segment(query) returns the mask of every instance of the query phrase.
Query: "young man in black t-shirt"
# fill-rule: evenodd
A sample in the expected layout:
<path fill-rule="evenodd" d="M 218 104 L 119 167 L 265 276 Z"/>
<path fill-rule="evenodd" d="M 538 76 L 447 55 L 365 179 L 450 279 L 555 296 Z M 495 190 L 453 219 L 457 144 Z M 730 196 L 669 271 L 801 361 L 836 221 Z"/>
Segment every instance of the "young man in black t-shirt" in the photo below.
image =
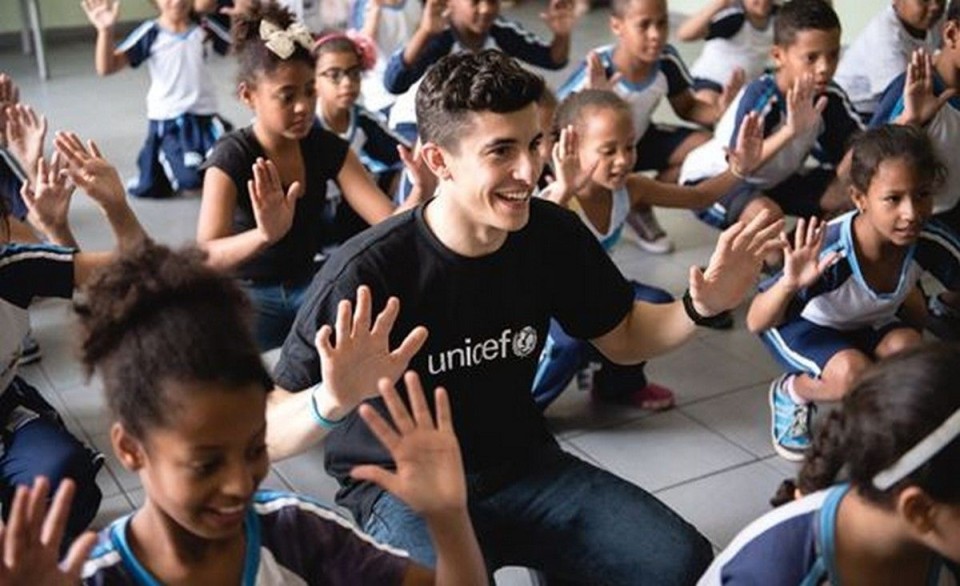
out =
<path fill-rule="evenodd" d="M 696 324 L 738 304 L 751 287 L 782 223 L 766 225 L 763 218 L 725 231 L 705 273 L 693 268 L 686 301 L 663 305 L 634 302 L 632 288 L 575 214 L 532 196 L 542 165 L 537 146 L 542 138 L 535 107 L 544 81 L 494 51 L 451 56 L 440 61 L 426 76 L 416 99 L 424 159 L 439 181 L 438 195 L 427 204 L 388 220 L 351 240 L 332 256 L 312 284 L 275 370 L 278 387 L 270 395 L 268 443 L 275 459 L 304 449 L 333 428 L 326 440 L 327 468 L 341 483 L 338 501 L 351 509 L 366 531 L 429 565 L 435 562 L 426 525 L 407 506 L 371 485 L 350 477 L 351 467 L 367 462 L 392 467 L 388 455 L 355 414 L 360 397 L 373 397 L 379 378 L 397 379 L 408 364 L 430 385 L 448 389 L 467 476 L 471 517 L 489 568 L 522 564 L 577 583 L 693 584 L 712 558 L 711 546 L 697 531 L 644 490 L 561 451 L 529 393 L 551 316 L 572 336 L 591 340 L 612 361 L 632 364 L 674 348 L 692 336 Z M 386 307 L 371 327 L 371 307 Z M 385 414 L 382 401 L 373 398 L 369 403 Z M 348 301 L 356 296 L 356 316 Z M 336 321 L 336 342 L 330 340 Z"/>

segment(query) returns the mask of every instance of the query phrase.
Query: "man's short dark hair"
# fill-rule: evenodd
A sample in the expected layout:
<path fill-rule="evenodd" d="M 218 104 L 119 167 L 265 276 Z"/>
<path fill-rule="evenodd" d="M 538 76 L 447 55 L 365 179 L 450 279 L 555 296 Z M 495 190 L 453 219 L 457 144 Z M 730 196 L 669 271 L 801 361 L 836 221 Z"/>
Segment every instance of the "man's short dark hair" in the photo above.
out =
<path fill-rule="evenodd" d="M 416 95 L 416 111 L 419 136 L 423 142 L 433 142 L 447 149 L 456 149 L 456 142 L 470 114 L 482 112 L 509 113 L 518 111 L 539 100 L 544 90 L 544 78 L 521 67 L 514 59 L 497 50 L 486 50 L 478 53 L 462 53 L 446 56 L 435 64 L 427 71 Z"/>
<path fill-rule="evenodd" d="M 841 23 L 833 7 L 825 0 L 791 0 L 782 6 L 777 13 L 774 25 L 774 44 L 783 47 L 788 47 L 794 43 L 797 33 L 806 30 L 832 31 L 841 29 Z"/>

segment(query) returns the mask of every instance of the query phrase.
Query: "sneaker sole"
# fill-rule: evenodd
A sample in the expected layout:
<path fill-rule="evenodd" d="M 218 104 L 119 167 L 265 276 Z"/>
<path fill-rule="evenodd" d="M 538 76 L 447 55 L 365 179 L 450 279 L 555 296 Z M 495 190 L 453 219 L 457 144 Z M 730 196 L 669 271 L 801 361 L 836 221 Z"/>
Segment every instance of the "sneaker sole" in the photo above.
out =
<path fill-rule="evenodd" d="M 776 417 L 775 394 L 786 376 L 786 374 L 782 374 L 772 382 L 768 391 L 768 402 L 770 409 L 771 422 L 770 423 L 770 435 L 772 444 L 775 451 L 780 457 L 792 462 L 802 462 L 805 457 L 805 453 L 791 450 L 781 445 L 776 438 Z"/>

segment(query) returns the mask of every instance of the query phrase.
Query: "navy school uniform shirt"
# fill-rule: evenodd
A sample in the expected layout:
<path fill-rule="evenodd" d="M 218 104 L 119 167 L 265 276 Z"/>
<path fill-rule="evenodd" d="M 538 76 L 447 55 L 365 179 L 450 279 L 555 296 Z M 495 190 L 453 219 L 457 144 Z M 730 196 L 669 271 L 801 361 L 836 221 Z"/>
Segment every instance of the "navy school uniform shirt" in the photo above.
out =
<path fill-rule="evenodd" d="M 308 278 L 314 271 L 314 258 L 326 244 L 322 219 L 325 214 L 327 181 L 336 178 L 345 160 L 349 146 L 346 142 L 315 123 L 307 136 L 300 140 L 300 147 L 305 173 L 304 194 L 296 203 L 293 224 L 285 236 L 255 257 L 242 264 L 234 272 L 241 278 L 261 282 L 280 282 Z M 220 139 L 203 165 L 204 168 L 216 167 L 232 178 L 237 194 L 233 223 L 233 233 L 240 233 L 255 228 L 256 223 L 246 182 L 252 179 L 252 167 L 257 158 L 267 156 L 250 126 L 230 132 Z"/>
<path fill-rule="evenodd" d="M 256 493 L 244 519 L 245 547 L 242 585 L 247 586 L 281 586 L 381 584 L 401 584 L 410 562 L 404 552 L 378 543 L 358 530 L 339 514 L 303 496 L 278 492 L 264 491 Z M 131 584 L 143 586 L 159 586 L 159 582 L 136 556 L 129 539 L 129 525 L 135 513 L 116 520 L 100 532 L 98 542 L 84 566 L 82 574 L 83 583 L 88 586 Z"/>
<path fill-rule="evenodd" d="M 815 324 L 843 331 L 867 327 L 878 328 L 895 321 L 897 312 L 915 286 L 922 273 L 929 272 L 948 289 L 955 290 L 960 286 L 960 243 L 955 234 L 940 222 L 930 221 L 923 227 L 916 241 L 907 250 L 899 271 L 898 287 L 892 292 L 877 292 L 871 288 L 863 275 L 857 255 L 852 223 L 859 213 L 853 210 L 827 224 L 820 259 L 836 252 L 840 258 L 813 284 L 797 292 L 786 310 L 784 321 L 790 321 L 801 317 Z M 780 279 L 782 272 L 760 284 L 760 291 L 768 290 Z"/>
<path fill-rule="evenodd" d="M 776 185 L 808 166 L 832 169 L 842 160 L 849 140 L 857 132 L 863 129 L 863 124 L 843 90 L 831 80 L 825 89 L 827 104 L 821 116 L 821 121 L 806 133 L 794 138 L 768 162 L 754 173 L 751 182 L 762 188 Z M 681 183 L 693 183 L 718 175 L 727 169 L 725 147 L 734 148 L 742 120 L 751 112 L 757 112 L 762 116 L 763 134 L 766 138 L 777 131 L 786 121 L 786 99 L 778 88 L 774 74 L 768 73 L 750 83 L 741 90 L 716 126 L 713 138 L 690 153 L 682 165 Z"/>
<path fill-rule="evenodd" d="M 693 80 L 677 50 L 669 44 L 663 48 L 659 59 L 650 72 L 647 78 L 636 83 L 631 82 L 625 78 L 621 78 L 613 87 L 613 91 L 629 104 L 638 140 L 643 136 L 651 122 L 652 114 L 664 96 L 669 98 L 690 90 Z M 583 89 L 588 81 L 585 58 L 557 91 L 557 98 L 561 101 L 570 94 Z M 607 45 L 594 50 L 598 55 L 607 76 L 612 77 L 617 71 L 613 61 L 613 54 L 617 45 Z"/>
<path fill-rule="evenodd" d="M 454 52 L 459 43 L 454 30 L 449 27 L 442 32 L 430 38 L 416 62 L 408 64 L 403 61 L 403 47 L 394 52 L 388 63 L 384 79 L 385 86 L 391 93 L 400 94 L 406 91 L 423 76 L 427 68 L 441 58 Z M 550 44 L 545 42 L 513 21 L 498 17 L 491 26 L 488 36 L 495 46 L 512 57 L 538 67 L 553 70 L 562 69 L 567 63 L 566 59 L 556 62 L 551 55 Z"/>
<path fill-rule="evenodd" d="M 452 252 L 437 239 L 424 221 L 424 205 L 386 220 L 344 243 L 328 260 L 311 285 L 274 372 L 278 386 L 296 392 L 320 382 L 320 364 L 313 340 L 321 324 L 334 324 L 339 300 L 354 299 L 359 284 L 371 286 L 375 311 L 380 311 L 390 295 L 399 297 L 402 306 L 390 337 L 393 348 L 417 325 L 427 326 L 430 336 L 408 366 L 419 373 L 427 390 L 442 384 L 449 392 L 454 422 L 468 474 L 496 468 L 522 469 L 524 463 L 556 445 L 530 392 L 551 319 L 555 317 L 570 335 L 587 340 L 610 332 L 633 307 L 633 289 L 575 213 L 538 198 L 532 198 L 528 225 L 510 234 L 497 252 L 471 259 Z M 389 456 L 355 411 L 325 439 L 326 467 L 342 484 L 337 500 L 363 519 L 380 491 L 377 487 L 350 479 L 349 470 L 356 464 L 369 463 L 392 466 Z M 369 403 L 387 416 L 381 399 Z"/>
<path fill-rule="evenodd" d="M 839 485 L 807 496 L 768 513 L 745 528 L 715 560 L 698 582 L 698 586 L 741 585 L 753 585 L 811 586 L 826 585 L 841 586 L 837 566 L 836 536 L 837 518 L 840 502 L 849 489 L 849 485 Z M 931 566 L 928 582 L 929 586 L 957 586 L 960 582 L 960 568 L 938 557 Z"/>

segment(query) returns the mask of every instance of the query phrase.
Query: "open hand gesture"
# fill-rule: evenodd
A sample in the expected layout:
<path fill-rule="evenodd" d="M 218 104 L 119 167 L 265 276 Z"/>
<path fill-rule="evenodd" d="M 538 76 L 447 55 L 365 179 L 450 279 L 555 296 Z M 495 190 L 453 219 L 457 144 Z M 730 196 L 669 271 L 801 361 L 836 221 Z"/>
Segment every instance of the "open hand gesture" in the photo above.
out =
<path fill-rule="evenodd" d="M 447 26 L 447 20 L 449 13 L 446 0 L 425 0 L 421 21 L 419 26 L 422 31 L 431 36 L 438 34 L 444 31 Z"/>
<path fill-rule="evenodd" d="M 53 143 L 57 151 L 69 166 L 68 173 L 73 182 L 82 189 L 104 209 L 126 207 L 125 190 L 121 179 L 115 167 L 104 158 L 96 143 L 90 139 L 85 146 L 76 133 L 66 132 L 57 132 Z"/>
<path fill-rule="evenodd" d="M 336 336 L 335 345 L 330 339 L 335 330 L 328 325 L 323 325 L 316 334 L 315 342 L 320 358 L 322 380 L 331 402 L 341 412 L 350 410 L 362 401 L 375 395 L 380 379 L 386 379 L 392 384 L 399 378 L 413 356 L 421 348 L 427 337 L 427 330 L 423 326 L 414 328 L 397 348 L 391 351 L 389 344 L 389 336 L 399 312 L 400 303 L 397 298 L 391 297 L 382 311 L 372 320 L 372 295 L 368 286 L 360 286 L 357 291 L 355 312 L 349 300 L 341 300 L 338 307 L 335 329 Z"/>
<path fill-rule="evenodd" d="M 292 226 L 297 200 L 304 194 L 300 181 L 294 181 L 284 193 L 278 170 L 272 161 L 258 157 L 253 166 L 253 179 L 247 181 L 247 185 L 257 226 L 267 242 L 273 244 L 285 236 Z"/>
<path fill-rule="evenodd" d="M 788 89 L 786 97 L 786 109 L 787 115 L 786 124 L 791 130 L 794 136 L 800 135 L 817 128 L 821 119 L 821 116 L 827 105 L 828 101 L 825 95 L 817 96 L 815 82 L 812 75 L 806 74 L 796 79 L 792 88 Z"/>
<path fill-rule="evenodd" d="M 689 288 L 696 311 L 705 316 L 711 316 L 733 308 L 741 302 L 754 285 L 759 275 L 766 254 L 783 246 L 777 236 L 783 228 L 783 219 L 771 222 L 769 212 L 763 211 L 748 223 L 738 222 L 722 232 L 705 272 L 695 265 L 690 268 Z"/>
<path fill-rule="evenodd" d="M 586 81 L 585 88 L 608 91 L 612 91 L 622 77 L 621 73 L 617 72 L 608 78 L 604 67 L 597 52 L 592 50 L 587 56 L 586 61 Z"/>
<path fill-rule="evenodd" d="M 95 27 L 98 31 L 107 30 L 113 28 L 118 20 L 119 6 L 119 0 L 82 0 L 81 5 L 88 19 Z"/>
<path fill-rule="evenodd" d="M 350 470 L 353 478 L 372 482 L 401 499 L 413 510 L 427 518 L 457 509 L 465 509 L 467 500 L 464 473 L 459 447 L 454 431 L 447 393 L 442 387 L 435 390 L 436 425 L 428 407 L 419 377 L 414 371 L 408 371 L 404 376 L 410 407 L 409 412 L 389 379 L 381 379 L 377 385 L 393 422 L 391 426 L 371 405 L 361 405 L 359 413 L 374 434 L 389 452 L 396 465 L 396 472 L 391 472 L 376 465 L 361 465 Z"/>
<path fill-rule="evenodd" d="M 66 479 L 61 482 L 48 512 L 47 503 L 50 486 L 46 478 L 38 477 L 33 487 L 19 486 L 16 490 L 6 526 L 0 528 L 0 549 L 2 556 L 0 563 L 0 585 L 62 586 L 79 584 L 83 564 L 96 542 L 95 534 L 88 532 L 74 541 L 63 561 L 59 563 L 59 551 L 69 513 L 70 504 L 75 492 L 75 486 L 72 480 Z"/>
<path fill-rule="evenodd" d="M 32 183 L 25 183 L 21 189 L 21 195 L 29 213 L 29 221 L 50 236 L 62 233 L 67 226 L 68 213 L 74 188 L 73 183 L 69 181 L 62 157 L 55 153 L 49 165 L 42 157 L 37 161 L 35 178 Z"/>
<path fill-rule="evenodd" d="M 736 142 L 733 149 L 725 149 L 729 168 L 736 177 L 746 177 L 758 169 L 762 165 L 763 133 L 763 123 L 760 114 L 756 112 L 750 112 L 743 119 L 740 125 Z"/>
<path fill-rule="evenodd" d="M 799 218 L 794 232 L 794 242 L 790 243 L 785 233 L 780 233 L 780 239 L 783 244 L 784 256 L 784 264 L 781 282 L 791 290 L 796 290 L 808 287 L 816 282 L 821 276 L 826 268 L 832 265 L 838 258 L 838 252 L 830 253 L 820 260 L 820 253 L 824 236 L 824 223 L 815 217 L 811 217 L 808 221 L 803 218 Z"/>
<path fill-rule="evenodd" d="M 923 125 L 930 121 L 947 101 L 956 95 L 956 90 L 952 88 L 947 89 L 938 96 L 934 94 L 934 76 L 931 55 L 923 48 L 915 50 L 907 67 L 903 96 L 904 108 L 900 121 L 906 124 L 912 124 Z"/>
<path fill-rule="evenodd" d="M 24 169 L 32 170 L 42 156 L 47 129 L 47 121 L 45 117 L 37 113 L 32 107 L 22 104 L 18 104 L 8 107 L 6 111 L 5 142 L 7 147 Z"/>
<path fill-rule="evenodd" d="M 570 36 L 577 19 L 574 6 L 572 0 L 550 0 L 546 11 L 541 13 L 540 17 L 555 36 Z"/>

